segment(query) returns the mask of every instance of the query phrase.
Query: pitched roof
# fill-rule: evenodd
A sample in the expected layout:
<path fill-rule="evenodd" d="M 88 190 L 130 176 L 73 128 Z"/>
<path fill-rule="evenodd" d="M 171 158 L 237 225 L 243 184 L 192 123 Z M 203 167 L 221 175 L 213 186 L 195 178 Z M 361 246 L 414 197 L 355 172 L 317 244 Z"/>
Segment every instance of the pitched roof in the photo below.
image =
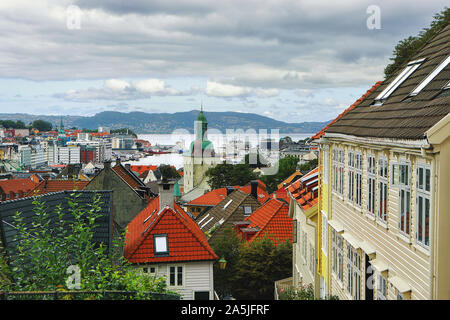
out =
<path fill-rule="evenodd" d="M 112 169 L 115 172 L 126 182 L 134 189 L 139 189 L 141 185 L 142 186 L 146 186 L 145 185 L 136 175 L 119 163 L 115 165 Z"/>
<path fill-rule="evenodd" d="M 292 173 L 292 174 L 279 184 L 278 185 L 278 189 L 280 189 L 286 185 L 291 183 L 299 178 L 303 174 L 300 171 L 296 170 L 296 171 Z"/>
<path fill-rule="evenodd" d="M 28 178 L 24 178 L 22 179 L 18 179 L 0 180 L 0 189 L 2 189 L 5 194 L 9 194 L 11 192 L 15 193 L 19 193 L 19 191 L 26 193 L 33 189 L 35 187 L 36 183 L 32 180 Z"/>
<path fill-rule="evenodd" d="M 201 230 L 206 231 L 213 227 L 217 223 L 222 224 L 239 208 L 241 204 L 246 198 L 251 196 L 239 189 L 237 189 L 231 193 L 218 204 L 212 208 L 204 215 L 198 216 L 196 220 Z"/>
<path fill-rule="evenodd" d="M 359 104 L 370 94 L 380 85 L 381 85 L 382 81 L 378 81 L 363 95 L 351 105 L 328 124 L 320 131 L 314 135 L 313 134 L 312 139 L 318 139 L 322 137 L 325 133 L 326 130 L 334 123 L 341 118 L 350 111 L 352 110 Z"/>
<path fill-rule="evenodd" d="M 149 170 L 155 171 L 158 167 L 155 165 L 131 165 L 130 168 L 133 171 L 138 173 L 138 175 L 139 175 Z"/>
<path fill-rule="evenodd" d="M 57 192 L 67 190 L 81 190 L 87 185 L 89 181 L 81 180 L 43 180 L 30 191 L 27 195 L 28 196 L 40 195 L 52 192 Z"/>
<path fill-rule="evenodd" d="M 372 105 L 376 97 L 388 87 L 405 68 L 406 64 L 400 68 L 367 96 L 355 107 L 329 126 L 325 131 L 327 133 L 342 134 L 360 137 L 382 138 L 408 140 L 421 140 L 425 138 L 425 132 L 450 113 L 450 93 L 443 88 L 450 82 L 450 64 L 442 70 L 415 96 L 410 96 L 411 92 L 440 64 L 450 55 L 450 23 L 445 28 L 431 39 L 412 57 L 411 61 L 425 59 L 415 71 L 406 78 L 386 99 L 382 105 Z"/>
<path fill-rule="evenodd" d="M 223 199 L 227 197 L 227 188 L 219 188 L 210 191 L 202 195 L 187 203 L 188 206 L 214 206 L 220 203 Z M 263 203 L 270 197 L 266 190 L 265 184 L 258 179 L 257 195 L 258 194 L 257 200 L 261 203 Z M 241 187 L 239 186 L 233 186 L 234 189 L 239 189 L 247 194 L 251 194 L 251 184 Z"/>
<path fill-rule="evenodd" d="M 104 243 L 108 248 L 112 243 L 112 233 L 113 229 L 112 222 L 112 191 L 68 191 L 54 192 L 42 195 L 0 202 L 0 233 L 4 246 L 8 249 L 14 247 L 17 230 L 14 226 L 15 221 L 13 216 L 19 211 L 24 220 L 23 221 L 28 228 L 32 228 L 32 222 L 35 215 L 33 202 L 37 199 L 44 203 L 44 206 L 50 215 L 51 220 L 50 227 L 55 223 L 58 216 L 53 214 L 59 205 L 65 213 L 62 220 L 69 221 L 73 221 L 74 217 L 69 210 L 70 206 L 69 201 L 73 199 L 72 194 L 77 194 L 77 200 L 78 208 L 83 208 L 90 209 L 95 196 L 100 197 L 99 207 L 100 205 L 100 216 L 96 221 L 97 226 L 94 229 L 93 241 L 97 243 Z"/>
<path fill-rule="evenodd" d="M 173 209 L 169 207 L 159 208 L 159 197 L 155 197 L 129 224 L 127 230 L 126 243 L 124 251 L 124 255 L 131 263 L 147 263 L 170 262 L 212 260 L 216 260 L 218 257 L 213 251 L 199 227 L 180 206 L 175 203 Z M 153 235 L 166 233 L 168 241 L 168 255 L 155 257 Z"/>
<path fill-rule="evenodd" d="M 247 238 L 250 242 L 256 239 L 263 238 L 266 234 L 272 239 L 275 244 L 279 244 L 288 240 L 292 243 L 293 231 L 293 222 L 289 215 L 289 205 L 286 203 L 277 199 L 271 199 L 255 211 L 244 220 L 250 222 L 247 228 L 252 228 L 258 230 L 253 235 L 253 233 Z"/>
<path fill-rule="evenodd" d="M 315 168 L 296 181 L 287 188 L 287 190 L 291 198 L 295 200 L 301 207 L 303 210 L 307 210 L 311 208 L 318 203 L 318 168 Z"/>

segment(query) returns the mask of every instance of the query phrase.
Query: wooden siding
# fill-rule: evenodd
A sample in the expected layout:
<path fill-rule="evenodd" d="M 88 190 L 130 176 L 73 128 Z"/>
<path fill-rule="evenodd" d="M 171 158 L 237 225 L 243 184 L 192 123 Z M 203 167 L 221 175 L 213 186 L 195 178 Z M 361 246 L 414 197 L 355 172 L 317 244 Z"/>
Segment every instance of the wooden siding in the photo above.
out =
<path fill-rule="evenodd" d="M 344 226 L 344 230 L 359 240 L 363 240 L 369 243 L 376 251 L 376 258 L 385 261 L 389 266 L 387 291 L 389 299 L 396 299 L 396 289 L 388 283 L 390 277 L 399 276 L 409 283 L 412 288 L 411 299 L 430 299 L 431 281 L 431 265 L 429 252 L 415 243 L 416 235 L 416 174 L 417 162 L 430 164 L 430 160 L 426 160 L 418 156 L 395 152 L 388 152 L 380 150 L 372 150 L 356 146 L 352 147 L 340 144 L 339 147 L 344 147 L 345 158 L 344 163 L 344 190 L 342 198 L 333 192 L 331 196 L 331 219 L 341 222 Z M 411 221 L 409 236 L 405 236 L 399 232 L 399 189 L 392 186 L 391 181 L 391 164 L 398 161 L 408 161 L 410 165 L 411 180 L 409 185 L 411 193 L 410 210 Z M 348 153 L 350 149 L 361 152 L 363 156 L 362 177 L 362 205 L 360 209 L 348 201 Z M 386 223 L 381 222 L 378 216 L 378 158 L 382 154 L 388 159 L 388 200 L 387 219 Z M 376 159 L 375 215 L 371 215 L 367 210 L 368 198 L 368 186 L 367 159 L 369 154 L 374 154 Z M 346 271 L 347 249 L 344 244 L 343 249 L 343 287 L 340 286 L 334 275 L 331 279 L 331 293 L 337 295 L 342 299 L 350 298 L 346 292 L 347 275 Z M 365 284 L 363 258 L 361 264 L 361 284 Z M 361 298 L 364 299 L 364 287 L 361 287 Z M 331 245 L 328 250 L 331 252 Z"/>

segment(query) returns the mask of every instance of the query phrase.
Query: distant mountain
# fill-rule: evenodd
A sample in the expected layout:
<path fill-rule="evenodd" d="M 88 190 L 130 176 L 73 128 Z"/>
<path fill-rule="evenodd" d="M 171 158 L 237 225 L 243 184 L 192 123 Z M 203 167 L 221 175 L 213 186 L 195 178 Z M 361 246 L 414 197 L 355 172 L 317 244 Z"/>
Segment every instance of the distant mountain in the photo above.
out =
<path fill-rule="evenodd" d="M 193 110 L 187 112 L 165 113 L 152 113 L 136 112 L 124 113 L 112 111 L 105 111 L 89 117 L 77 116 L 56 116 L 40 115 L 18 114 L 0 114 L 0 119 L 5 120 L 22 120 L 27 124 L 37 119 L 45 120 L 57 125 L 59 124 L 61 117 L 66 128 L 76 127 L 90 129 L 95 129 L 101 126 L 109 127 L 113 129 L 122 128 L 128 128 L 137 133 L 143 134 L 148 133 L 170 133 L 177 129 L 185 129 L 193 133 L 194 123 L 200 110 Z M 317 122 L 287 123 L 256 114 L 250 113 L 228 112 L 204 112 L 208 122 L 208 129 L 214 128 L 224 132 L 228 129 L 242 129 L 244 130 L 253 129 L 257 131 L 261 129 L 279 129 L 281 133 L 314 133 L 319 131 L 330 121 Z"/>

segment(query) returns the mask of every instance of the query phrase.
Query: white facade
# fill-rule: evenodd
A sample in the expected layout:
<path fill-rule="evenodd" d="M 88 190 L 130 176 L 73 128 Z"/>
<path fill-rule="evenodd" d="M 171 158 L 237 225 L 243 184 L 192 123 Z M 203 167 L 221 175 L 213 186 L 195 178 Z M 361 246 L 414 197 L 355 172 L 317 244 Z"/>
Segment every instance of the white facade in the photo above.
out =
<path fill-rule="evenodd" d="M 204 295 L 208 294 L 210 300 L 214 300 L 213 271 L 213 261 L 196 261 L 192 262 L 188 262 L 151 264 L 142 264 L 137 267 L 141 272 L 150 276 L 165 277 L 168 289 L 175 291 L 181 294 L 183 300 L 193 300 L 200 295 Z"/>

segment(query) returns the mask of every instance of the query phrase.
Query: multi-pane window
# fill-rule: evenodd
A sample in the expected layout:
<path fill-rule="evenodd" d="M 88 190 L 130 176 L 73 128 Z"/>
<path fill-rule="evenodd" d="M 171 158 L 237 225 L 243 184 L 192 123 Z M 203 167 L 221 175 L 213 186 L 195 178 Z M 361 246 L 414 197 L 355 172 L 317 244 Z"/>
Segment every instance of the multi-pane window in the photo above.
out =
<path fill-rule="evenodd" d="M 380 157 L 378 163 L 379 167 L 378 168 L 378 202 L 379 200 L 378 207 L 378 215 L 381 221 L 386 222 L 387 218 L 387 202 L 388 200 L 387 195 L 388 164 L 387 159 L 383 157 Z"/>
<path fill-rule="evenodd" d="M 316 274 L 315 273 L 315 250 L 313 246 L 313 245 L 310 244 L 310 270 L 312 275 Z"/>
<path fill-rule="evenodd" d="M 361 206 L 362 196 L 362 154 L 360 153 L 356 153 L 355 156 L 355 203 L 357 206 Z"/>
<path fill-rule="evenodd" d="M 347 291 L 351 296 L 353 292 L 353 250 L 352 246 L 348 243 L 347 244 Z"/>
<path fill-rule="evenodd" d="M 327 217 L 323 212 L 322 214 L 322 249 L 324 254 L 327 255 L 328 249 L 328 226 Z"/>
<path fill-rule="evenodd" d="M 343 279 L 343 238 L 341 235 L 337 235 L 337 245 L 338 263 L 338 278 L 342 283 Z"/>
<path fill-rule="evenodd" d="M 170 266 L 169 269 L 169 286 L 183 286 L 183 267 L 181 266 Z"/>
<path fill-rule="evenodd" d="M 431 173 L 429 166 L 419 165 L 417 169 L 417 180 L 416 184 L 417 188 L 417 199 L 416 197 L 417 204 L 416 208 L 417 212 L 417 227 L 416 234 L 417 242 L 426 247 L 429 247 L 429 221 L 430 215 Z"/>
<path fill-rule="evenodd" d="M 361 277 L 360 271 L 361 267 L 361 255 L 356 251 L 358 250 L 354 250 L 354 256 L 353 260 L 354 264 L 354 299 L 359 301 L 360 297 Z"/>
<path fill-rule="evenodd" d="M 377 287 L 377 296 L 378 300 L 386 300 L 387 294 L 386 278 L 380 273 L 378 273 L 377 278 L 378 278 Z"/>
<path fill-rule="evenodd" d="M 332 236 L 331 234 L 332 242 L 332 269 L 334 274 L 337 274 L 337 234 L 335 230 L 334 229 L 330 229 L 332 230 Z"/>
<path fill-rule="evenodd" d="M 323 167 L 322 165 L 323 179 L 324 183 L 328 185 L 328 174 L 329 168 L 328 170 L 329 158 L 328 160 L 329 153 L 327 145 L 325 150 L 325 148 L 324 147 L 323 154 Z"/>
<path fill-rule="evenodd" d="M 305 232 L 303 232 L 303 254 L 304 260 L 306 263 L 307 259 L 307 233 Z"/>
<path fill-rule="evenodd" d="M 344 152 L 341 148 L 338 153 L 338 160 L 339 178 L 339 182 L 337 192 L 341 195 L 343 195 L 344 179 Z"/>
<path fill-rule="evenodd" d="M 403 234 L 409 235 L 410 217 L 410 164 L 394 164 L 392 167 L 392 184 L 399 188 L 399 229 Z"/>
<path fill-rule="evenodd" d="M 337 192 L 338 187 L 338 164 L 337 166 L 338 160 L 338 153 L 337 149 L 333 149 L 332 152 L 332 187 L 333 191 Z"/>
<path fill-rule="evenodd" d="M 298 225 L 298 224 L 297 220 L 293 220 L 293 243 L 297 243 Z"/>
<path fill-rule="evenodd" d="M 375 183 L 376 185 L 375 178 L 375 156 L 373 155 L 369 155 L 368 160 L 368 165 L 367 169 L 368 177 L 368 210 L 370 214 L 374 214 L 375 210 Z"/>
<path fill-rule="evenodd" d="M 349 151 L 348 156 L 348 198 L 350 202 L 353 202 L 354 197 L 354 193 L 355 173 L 355 160 L 354 153 Z"/>

